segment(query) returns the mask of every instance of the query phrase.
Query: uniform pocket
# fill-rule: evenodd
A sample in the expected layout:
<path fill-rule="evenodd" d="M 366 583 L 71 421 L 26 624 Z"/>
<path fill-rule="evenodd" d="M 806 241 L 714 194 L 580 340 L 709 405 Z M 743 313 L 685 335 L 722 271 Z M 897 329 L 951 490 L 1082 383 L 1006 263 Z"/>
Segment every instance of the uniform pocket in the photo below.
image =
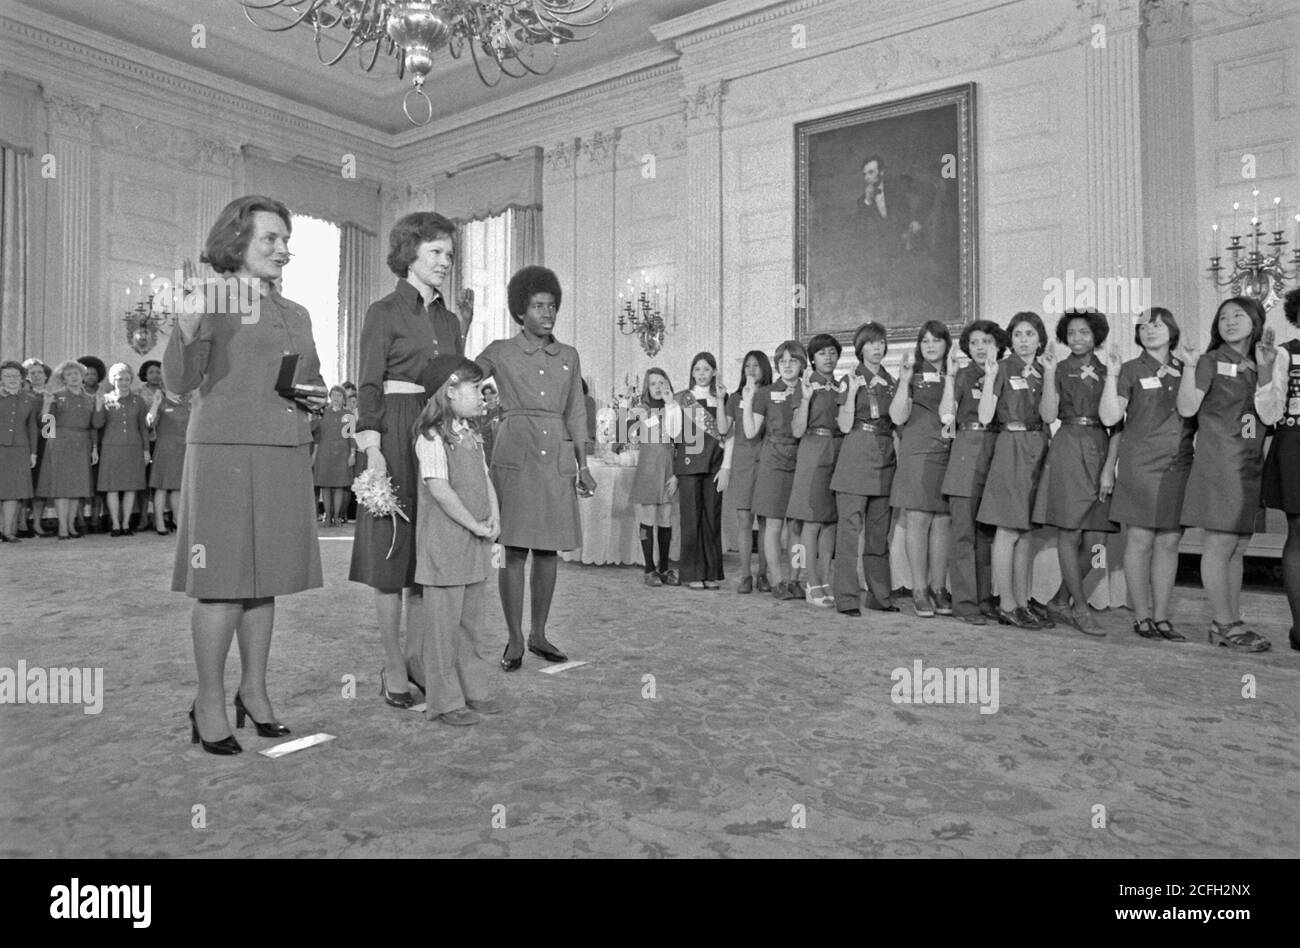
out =
<path fill-rule="evenodd" d="M 560 476 L 565 477 L 577 477 L 578 469 L 574 446 L 574 442 L 566 440 L 559 443 L 557 463 Z"/>
<path fill-rule="evenodd" d="M 491 467 L 503 470 L 520 470 L 523 466 L 527 451 L 527 446 L 523 439 L 507 436 L 503 438 L 499 436 L 494 442 L 492 454 Z"/>

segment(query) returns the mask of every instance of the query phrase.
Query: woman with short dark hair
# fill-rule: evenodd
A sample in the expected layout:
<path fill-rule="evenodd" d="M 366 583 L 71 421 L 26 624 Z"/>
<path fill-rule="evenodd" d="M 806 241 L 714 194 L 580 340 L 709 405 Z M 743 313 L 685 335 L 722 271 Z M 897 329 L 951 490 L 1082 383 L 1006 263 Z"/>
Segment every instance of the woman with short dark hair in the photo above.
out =
<path fill-rule="evenodd" d="M 407 682 L 423 687 L 422 636 L 425 625 L 421 587 L 416 583 L 415 531 L 419 484 L 413 437 L 415 423 L 431 392 L 427 387 L 429 366 L 438 355 L 464 355 L 464 340 L 472 315 L 472 292 L 466 290 L 458 301 L 462 316 L 447 309 L 442 291 L 453 267 L 455 224 L 440 214 L 417 211 L 398 220 L 389 235 L 388 267 L 399 278 L 393 292 L 369 306 L 361 329 L 358 417 L 355 424 L 355 441 L 365 456 L 367 466 L 389 475 L 396 496 L 409 521 L 398 518 L 377 518 L 358 510 L 349 579 L 372 586 L 385 660 L 381 675 L 381 694 L 392 707 L 409 708 L 417 703 Z M 407 643 L 403 651 L 401 633 L 404 590 L 407 610 Z"/>
<path fill-rule="evenodd" d="M 496 380 L 503 413 L 493 452 L 491 472 L 501 505 L 500 543 L 506 548 L 505 568 L 499 572 L 499 587 L 510 639 L 500 662 L 506 672 L 521 668 L 524 643 L 522 624 L 525 564 L 532 551 L 531 614 L 528 650 L 548 661 L 563 662 L 567 658 L 547 640 L 546 628 L 556 581 L 558 552 L 582 545 L 578 496 L 591 496 L 596 484 L 586 465 L 586 412 L 581 385 L 581 368 L 577 350 L 554 339 L 553 330 L 562 295 L 558 277 L 549 269 L 530 265 L 513 274 L 507 289 L 509 312 L 521 330 L 516 336 L 490 343 L 476 359 L 486 374 Z"/>
<path fill-rule="evenodd" d="M 23 389 L 26 371 L 20 363 L 10 360 L 0 361 L 0 501 L 3 511 L 0 527 L 0 542 L 20 542 L 15 532 L 17 517 L 21 504 L 33 496 L 31 472 L 36 465 L 40 400 Z"/>
<path fill-rule="evenodd" d="M 295 383 L 323 386 L 309 313 L 279 294 L 278 284 L 287 261 L 292 221 L 288 208 L 272 198 L 249 194 L 228 204 L 211 228 L 201 260 L 229 279 L 217 292 L 205 294 L 205 312 L 178 314 L 162 363 L 166 389 L 178 394 L 199 390 L 187 430 L 172 589 L 195 598 L 191 623 L 199 692 L 189 712 L 192 740 L 210 753 L 228 755 L 242 751 L 230 730 L 224 703 L 224 671 L 231 638 L 238 636 L 242 675 L 234 700 L 238 728 L 250 717 L 260 737 L 275 737 L 290 733 L 275 718 L 265 683 L 277 597 L 322 586 L 310 456 L 310 409 L 319 408 L 324 398 L 305 399 L 303 405 L 276 392 L 283 356 L 298 356 Z"/>

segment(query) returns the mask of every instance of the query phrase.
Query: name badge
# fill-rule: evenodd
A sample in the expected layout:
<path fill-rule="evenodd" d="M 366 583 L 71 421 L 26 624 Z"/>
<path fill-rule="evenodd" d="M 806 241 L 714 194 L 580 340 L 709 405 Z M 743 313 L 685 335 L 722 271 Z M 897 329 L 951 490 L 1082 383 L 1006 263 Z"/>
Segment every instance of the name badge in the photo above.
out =
<path fill-rule="evenodd" d="M 659 415 L 652 415 L 645 419 L 644 424 L 646 428 L 652 428 L 658 425 L 660 421 Z"/>
<path fill-rule="evenodd" d="M 1161 388 L 1161 383 L 1158 377 L 1144 377 L 1139 379 L 1141 387 L 1149 390 Z"/>
<path fill-rule="evenodd" d="M 939 384 L 941 381 L 941 375 L 937 372 L 926 372 L 922 374 L 922 381 L 927 384 Z"/>
<path fill-rule="evenodd" d="M 1029 390 L 1029 383 L 1025 378 L 1016 376 L 1009 376 L 1008 381 L 1011 387 L 1016 390 Z"/>
<path fill-rule="evenodd" d="M 1220 375 L 1235 378 L 1238 374 L 1237 369 L 1238 367 L 1236 363 L 1219 361 L 1217 364 L 1217 374 Z"/>
<path fill-rule="evenodd" d="M 775 403 L 780 403 L 785 401 L 789 396 L 789 390 L 780 392 L 774 391 L 770 393 L 770 400 Z"/>
<path fill-rule="evenodd" d="M 983 392 L 981 387 L 973 389 L 971 394 L 974 399 L 978 400 L 982 399 Z"/>
<path fill-rule="evenodd" d="M 1287 414 L 1293 416 L 1300 416 L 1300 397 L 1292 397 L 1288 402 Z"/>

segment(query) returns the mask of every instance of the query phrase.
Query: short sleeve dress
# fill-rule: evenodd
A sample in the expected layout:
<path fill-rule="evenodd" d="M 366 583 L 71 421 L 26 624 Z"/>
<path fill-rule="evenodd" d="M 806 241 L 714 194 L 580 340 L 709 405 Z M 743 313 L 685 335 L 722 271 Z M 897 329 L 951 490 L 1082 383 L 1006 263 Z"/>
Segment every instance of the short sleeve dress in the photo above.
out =
<path fill-rule="evenodd" d="M 731 420 L 731 435 L 733 439 L 730 474 L 728 482 L 727 495 L 737 510 L 751 510 L 763 439 L 762 433 L 752 439 L 744 435 L 742 395 L 735 392 L 727 402 L 725 412 Z"/>
<path fill-rule="evenodd" d="M 663 407 L 648 406 L 643 403 L 637 412 L 629 417 L 637 419 L 632 424 L 637 436 L 638 445 L 638 457 L 629 498 L 630 503 L 642 505 L 656 505 L 671 502 L 672 498 L 668 495 L 667 484 L 673 473 L 674 455 L 674 443 L 664 435 Z"/>
<path fill-rule="evenodd" d="M 164 394 L 155 423 L 155 439 L 149 476 L 151 489 L 181 490 L 184 463 L 186 431 L 190 415 L 188 399 L 177 401 Z"/>
<path fill-rule="evenodd" d="M 983 390 L 985 374 L 984 367 L 973 362 L 958 371 L 954 381 L 955 424 L 956 430 L 941 490 L 946 497 L 978 498 L 982 496 L 997 440 L 996 420 L 988 426 L 981 425 L 978 412 Z"/>
<path fill-rule="evenodd" d="M 1100 481 L 1109 448 L 1109 431 L 1100 425 L 1099 410 L 1107 369 L 1093 352 L 1082 358 L 1072 354 L 1060 362 L 1055 373 L 1055 384 L 1059 399 L 1059 428 L 1053 436 L 1039 484 L 1033 516 L 1034 522 L 1071 530 L 1116 532 L 1119 527 L 1109 517 L 1110 498 L 1102 500 L 1099 495 Z"/>
<path fill-rule="evenodd" d="M 1048 434 L 1044 429 L 1039 411 L 1044 378 L 1041 366 L 1035 358 L 1027 363 L 1013 352 L 1000 363 L 994 386 L 997 403 L 996 420 L 1000 427 L 977 518 L 977 522 L 1022 531 L 1031 530 L 1035 498 L 1048 445 Z"/>
<path fill-rule="evenodd" d="M 782 519 L 786 518 L 795 473 L 799 440 L 793 437 L 792 424 L 794 412 L 802 392 L 798 384 L 789 387 L 784 380 L 779 379 L 771 385 L 762 387 L 754 395 L 752 413 L 764 416 L 762 444 L 752 500 L 752 512 L 758 516 Z"/>
<path fill-rule="evenodd" d="M 66 390 L 53 394 L 50 412 L 54 419 L 53 426 L 43 426 L 43 430 L 48 432 L 36 495 L 43 498 L 76 498 L 92 496 L 94 490 L 91 475 L 91 432 L 94 413 L 94 397 L 81 393 L 73 393 Z"/>
<path fill-rule="evenodd" d="M 791 519 L 824 524 L 835 524 L 838 518 L 834 494 L 830 486 L 843 440 L 838 424 L 838 412 L 846 396 L 847 382 L 813 373 L 812 380 L 815 385 L 830 385 L 833 389 L 814 391 L 810 399 L 806 431 L 799 443 L 789 505 L 786 516 Z"/>
<path fill-rule="evenodd" d="M 1198 413 L 1194 456 L 1183 500 L 1181 523 L 1185 526 L 1241 535 L 1253 534 L 1257 515 L 1261 508 L 1261 488 L 1265 427 L 1255 410 L 1254 395 L 1257 379 L 1256 364 L 1226 344 L 1200 356 L 1194 371 L 1197 390 L 1205 393 Z"/>
<path fill-rule="evenodd" d="M 97 490 L 101 492 L 133 491 L 145 489 L 147 483 L 144 456 L 149 443 L 149 434 L 147 420 L 148 407 L 141 395 L 130 393 L 120 399 L 114 394 L 105 396 L 104 411 L 105 421 L 102 429 L 97 480 Z"/>
<path fill-rule="evenodd" d="M 1110 516 L 1115 522 L 1157 531 L 1179 530 L 1185 488 L 1192 464 L 1195 427 L 1193 420 L 1184 418 L 1177 412 L 1177 395 L 1185 365 L 1174 356 L 1163 364 L 1146 351 L 1122 365 L 1115 389 L 1119 397 L 1127 400 L 1123 434 L 1118 455 L 1116 483 L 1111 499 Z"/>
<path fill-rule="evenodd" d="M 319 417 L 312 421 L 313 438 L 316 446 L 313 464 L 314 484 L 319 488 L 347 488 L 353 480 L 348 460 L 353 445 L 347 420 L 352 416 L 349 412 L 326 407 Z"/>
<path fill-rule="evenodd" d="M 501 510 L 501 545 L 545 551 L 571 550 L 581 545 L 581 526 L 577 492 L 578 465 L 575 444 L 584 443 L 587 435 L 586 411 L 581 385 L 581 366 L 577 350 L 550 337 L 543 343 L 520 332 L 512 337 L 490 343 L 476 359 L 487 375 L 496 380 L 503 417 L 493 447 L 491 471 Z"/>
<path fill-rule="evenodd" d="M 39 437 L 39 418 L 42 401 L 28 392 L 21 391 L 11 394 L 0 391 L 0 500 L 21 500 L 33 497 L 33 488 L 31 458 L 36 454 Z"/>
<path fill-rule="evenodd" d="M 951 441 L 942 437 L 942 424 L 939 418 L 939 407 L 944 387 L 943 367 L 921 361 L 909 383 L 913 408 L 906 423 L 899 427 L 898 465 L 891 495 L 891 507 L 944 514 L 949 510 L 942 489 L 950 454 Z"/>

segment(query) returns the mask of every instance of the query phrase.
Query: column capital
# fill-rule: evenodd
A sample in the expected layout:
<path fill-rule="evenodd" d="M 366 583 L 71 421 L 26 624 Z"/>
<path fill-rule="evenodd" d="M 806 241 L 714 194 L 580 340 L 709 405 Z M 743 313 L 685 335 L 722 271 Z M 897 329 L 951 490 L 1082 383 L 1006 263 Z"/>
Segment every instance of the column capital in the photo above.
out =
<path fill-rule="evenodd" d="M 1119 31 L 1137 30 L 1142 24 L 1144 8 L 1151 4 L 1151 0 L 1075 0 L 1076 6 L 1090 24 L 1102 20 L 1108 29 Z M 1175 0 L 1162 0 L 1171 4 Z M 1156 5 L 1160 5 L 1161 0 L 1155 0 Z"/>
<path fill-rule="evenodd" d="M 599 130 L 578 140 L 576 158 L 578 174 L 613 170 L 616 152 L 620 135 L 617 129 Z"/>
<path fill-rule="evenodd" d="M 727 91 L 727 80 L 720 80 L 700 85 L 686 95 L 683 100 L 683 106 L 689 130 L 710 127 L 715 128 L 720 125 L 722 105 Z"/>
<path fill-rule="evenodd" d="M 572 170 L 575 158 L 576 146 L 574 139 L 568 139 L 546 146 L 544 152 L 544 173 L 548 176 L 565 176 Z"/>

